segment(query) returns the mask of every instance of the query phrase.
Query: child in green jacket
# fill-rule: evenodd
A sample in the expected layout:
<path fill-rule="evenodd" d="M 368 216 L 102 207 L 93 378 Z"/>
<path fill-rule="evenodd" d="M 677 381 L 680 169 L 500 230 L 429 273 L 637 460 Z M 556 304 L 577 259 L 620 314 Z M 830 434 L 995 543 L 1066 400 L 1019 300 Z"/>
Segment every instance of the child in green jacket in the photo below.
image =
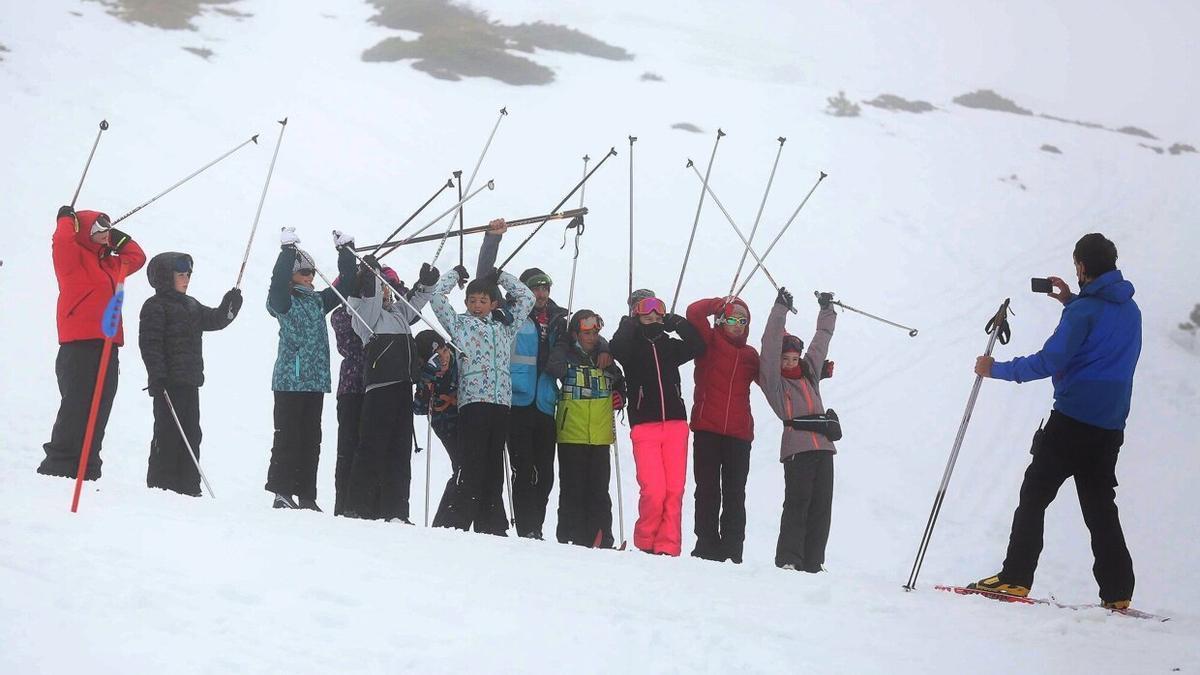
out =
<path fill-rule="evenodd" d="M 551 352 L 546 367 L 546 372 L 560 380 L 562 384 L 556 415 L 560 492 L 557 535 L 559 542 L 591 547 L 612 548 L 612 505 L 609 492 L 609 446 L 615 442 L 615 411 L 622 408 L 624 380 L 621 370 L 612 360 L 606 341 L 599 335 L 604 323 L 594 311 L 584 309 L 576 312 L 571 318 L 565 339 L 559 340 Z"/>

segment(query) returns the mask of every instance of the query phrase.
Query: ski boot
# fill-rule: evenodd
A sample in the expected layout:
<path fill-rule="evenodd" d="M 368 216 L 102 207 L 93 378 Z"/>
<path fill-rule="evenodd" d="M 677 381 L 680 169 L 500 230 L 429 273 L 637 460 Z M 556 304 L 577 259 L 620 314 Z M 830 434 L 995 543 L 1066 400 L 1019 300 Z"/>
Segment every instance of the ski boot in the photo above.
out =
<path fill-rule="evenodd" d="M 1017 597 L 1024 598 L 1028 596 L 1030 589 L 1025 586 L 1005 583 L 1000 578 L 998 574 L 967 585 L 966 589 L 973 590 L 986 591 L 992 593 Z"/>
<path fill-rule="evenodd" d="M 296 509 L 301 507 L 293 500 L 292 495 L 286 495 L 278 493 L 274 494 L 273 508 L 278 509 Z"/>

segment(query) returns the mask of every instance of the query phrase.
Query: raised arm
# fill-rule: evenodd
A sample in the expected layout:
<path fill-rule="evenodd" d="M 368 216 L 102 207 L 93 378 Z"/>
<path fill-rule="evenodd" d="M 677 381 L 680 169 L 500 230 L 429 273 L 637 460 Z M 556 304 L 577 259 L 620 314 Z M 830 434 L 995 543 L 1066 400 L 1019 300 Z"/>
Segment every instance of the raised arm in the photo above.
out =
<path fill-rule="evenodd" d="M 503 237 L 503 233 L 486 232 L 478 256 L 475 278 L 482 278 L 495 269 L 495 264 L 498 253 L 498 248 Z"/>
<path fill-rule="evenodd" d="M 830 342 L 834 331 L 837 315 L 831 305 L 820 309 L 817 316 L 816 329 L 814 335 L 807 348 L 804 358 L 808 366 L 808 372 L 812 373 L 814 381 L 819 381 L 829 349 Z"/>
<path fill-rule="evenodd" d="M 216 308 L 210 308 L 201 304 L 201 330 L 206 331 L 212 331 L 221 330 L 230 325 L 239 312 L 242 304 L 242 296 L 240 290 L 232 289 L 223 296 L 222 301 Z"/>
<path fill-rule="evenodd" d="M 785 304 L 777 302 L 770 311 L 763 334 L 759 366 L 758 382 L 769 404 L 780 419 L 786 418 L 781 368 L 782 348 L 785 331 L 786 314 L 788 310 Z"/>
<path fill-rule="evenodd" d="M 995 378 L 1020 383 L 1049 377 L 1063 370 L 1082 344 L 1089 331 L 1091 319 L 1085 305 L 1077 300 L 1065 307 L 1058 326 L 1039 352 L 1028 356 L 1018 357 L 1006 362 L 997 362 L 992 365 L 991 376 Z"/>
<path fill-rule="evenodd" d="M 676 349 L 676 357 L 677 365 L 681 365 L 701 356 L 706 352 L 707 346 L 704 339 L 691 322 L 676 315 L 669 314 L 665 319 L 667 329 L 672 330 L 678 334 L 682 341 Z"/>
<path fill-rule="evenodd" d="M 696 301 L 689 305 L 686 311 L 686 317 L 688 321 L 698 332 L 706 344 L 711 340 L 714 330 L 711 324 L 710 317 L 720 311 L 725 304 L 723 298 L 710 298 Z"/>
<path fill-rule="evenodd" d="M 431 290 L 431 302 L 436 317 L 453 339 L 459 335 L 459 327 L 460 317 L 455 313 L 448 300 L 447 295 L 457 284 L 459 280 L 459 275 L 457 271 L 451 270 L 443 274 Z"/>
<path fill-rule="evenodd" d="M 348 297 L 358 294 L 358 280 L 356 260 L 348 245 L 338 248 L 338 267 L 339 277 L 332 286 L 342 295 Z M 323 303 L 323 313 L 329 313 L 341 303 L 337 294 L 329 287 L 320 292 Z"/>
<path fill-rule="evenodd" d="M 291 293 L 293 268 L 298 252 L 294 246 L 286 245 L 282 247 L 272 272 L 267 301 L 268 307 L 275 315 L 285 314 L 290 310 L 292 302 Z"/>

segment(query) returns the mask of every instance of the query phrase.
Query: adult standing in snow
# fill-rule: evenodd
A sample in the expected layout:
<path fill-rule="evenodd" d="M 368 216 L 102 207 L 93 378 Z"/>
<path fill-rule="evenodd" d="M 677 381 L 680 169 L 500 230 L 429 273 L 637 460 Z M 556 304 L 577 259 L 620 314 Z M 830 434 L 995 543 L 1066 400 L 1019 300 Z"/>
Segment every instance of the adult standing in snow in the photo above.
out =
<path fill-rule="evenodd" d="M 1044 430 L 1035 435 L 1033 457 L 1025 473 L 1003 566 L 999 574 L 977 581 L 968 587 L 1025 597 L 1029 592 L 1043 544 L 1044 513 L 1064 481 L 1073 475 L 1084 520 L 1090 532 L 1095 563 L 1093 569 L 1102 603 L 1113 610 L 1129 607 L 1134 587 L 1134 573 L 1115 502 L 1116 464 L 1131 403 L 1133 379 L 1141 347 L 1141 313 L 1133 298 L 1135 289 L 1116 267 L 1117 251 L 1114 243 L 1098 233 L 1087 234 L 1076 243 L 1072 256 L 1081 293 L 1075 296 L 1062 278 L 1050 277 L 1054 289 L 1049 295 L 1064 305 L 1059 325 L 1038 353 L 1001 363 L 988 356 L 978 356 L 974 371 L 981 376 L 1020 383 L 1051 377 L 1054 389 L 1054 406 Z"/>
<path fill-rule="evenodd" d="M 265 489 L 274 495 L 274 508 L 299 508 L 320 511 L 316 501 L 316 478 L 321 439 L 321 420 L 324 396 L 331 388 L 328 332 L 324 317 L 341 302 L 332 287 L 316 292 L 313 283 L 317 268 L 310 255 L 298 247 L 300 240 L 292 226 L 281 229 L 281 251 L 272 272 L 266 307 L 269 314 L 279 322 L 279 344 L 272 377 L 274 397 L 274 437 Z M 334 238 L 338 256 L 339 280 L 336 288 L 344 295 L 354 293 L 357 273 L 354 255 L 349 249 L 354 238 L 335 231 Z"/>
<path fill-rule="evenodd" d="M 193 461 L 188 456 L 188 444 L 198 460 L 202 433 L 200 426 L 199 389 L 204 384 L 204 366 L 202 348 L 202 332 L 221 330 L 228 326 L 237 315 L 242 305 L 241 291 L 236 288 L 227 291 L 218 307 L 211 309 L 187 294 L 193 271 L 193 258 L 186 253 L 164 252 L 151 259 L 147 268 L 147 278 L 155 292 L 142 306 L 139 325 L 139 346 L 148 377 L 148 392 L 153 398 L 153 435 L 148 463 L 147 487 L 170 490 L 184 495 L 201 496 L 201 478 Z M 183 427 L 188 443 L 184 443 L 179 426 Z"/>
<path fill-rule="evenodd" d="M 688 439 L 687 408 L 681 396 L 679 367 L 705 353 L 705 344 L 699 333 L 684 317 L 668 313 L 662 299 L 647 296 L 636 303 L 630 317 L 623 317 L 608 347 L 625 372 L 629 401 L 630 432 L 640 489 L 639 514 L 634 533 L 634 546 L 647 553 L 676 556 L 681 554 L 681 522 L 682 500 L 686 478 Z M 679 338 L 670 337 L 667 332 L 675 332 Z"/>
<path fill-rule="evenodd" d="M 697 542 L 691 555 L 708 560 L 741 563 L 746 523 L 745 488 L 749 470 L 753 428 L 750 404 L 750 385 L 759 377 L 759 355 L 754 347 L 747 345 L 750 317 L 748 306 L 739 297 L 701 299 L 687 308 L 687 319 L 703 338 L 706 346 L 704 354 L 696 359 L 694 372 L 695 384 L 691 426 L 694 435 L 693 450 L 695 489 L 695 531 Z"/>
<path fill-rule="evenodd" d="M 828 367 L 825 360 L 838 317 L 832 307 L 833 294 L 823 293 L 818 296 L 819 309 L 815 333 L 806 352 L 803 340 L 785 331 L 786 314 L 793 305 L 793 297 L 781 288 L 764 330 L 759 383 L 772 409 L 784 423 L 780 454 L 785 476 L 785 496 L 774 563 L 782 569 L 821 573 L 830 529 L 834 479 L 833 458 L 836 453 L 834 442 L 842 437 L 836 413 L 823 407 L 819 384 Z"/>
<path fill-rule="evenodd" d="M 52 259 L 59 290 L 57 305 L 57 328 L 60 348 L 56 359 L 55 372 L 61 399 L 50 441 L 44 444 L 45 457 L 37 470 L 39 474 L 76 478 L 81 451 L 104 343 L 101 321 L 107 306 L 114 294 L 118 277 L 133 274 L 145 264 L 146 257 L 139 245 L 126 234 L 112 227 L 110 217 L 101 212 L 86 210 L 76 212 L 71 206 L 62 206 L 58 213 L 56 228 L 52 238 Z M 123 327 L 119 325 L 113 342 L 95 424 L 92 446 L 85 479 L 96 480 L 101 476 L 102 459 L 99 453 L 118 382 L 119 347 L 123 345 Z"/>
<path fill-rule="evenodd" d="M 555 377 L 546 372 L 546 365 L 551 351 L 565 333 L 567 312 L 550 298 L 552 279 L 540 268 L 528 268 L 518 278 L 534 294 L 535 304 L 527 317 L 514 317 L 520 326 L 513 344 L 511 364 L 512 396 L 507 447 L 512 464 L 512 496 L 517 536 L 541 539 L 549 495 L 553 487 L 556 439 L 555 418 L 558 390 Z M 481 278 L 493 269 L 501 239 L 508 227 L 502 218 L 490 222 L 479 255 L 476 277 Z M 604 353 L 601 368 L 611 365 L 612 358 Z"/>

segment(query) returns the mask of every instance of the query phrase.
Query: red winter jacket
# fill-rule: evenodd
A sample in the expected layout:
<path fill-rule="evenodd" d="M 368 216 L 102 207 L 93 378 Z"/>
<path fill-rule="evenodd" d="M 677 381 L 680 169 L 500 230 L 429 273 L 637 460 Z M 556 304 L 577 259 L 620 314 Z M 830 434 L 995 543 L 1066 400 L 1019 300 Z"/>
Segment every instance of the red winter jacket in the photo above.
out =
<path fill-rule="evenodd" d="M 701 333 L 707 348 L 702 356 L 696 359 L 694 371 L 695 386 L 691 425 L 692 431 L 705 431 L 733 437 L 748 441 L 753 441 L 753 421 L 750 405 L 750 385 L 757 379 L 759 368 L 759 356 L 756 350 L 745 343 L 750 327 L 737 339 L 729 337 L 723 329 L 713 327 L 710 317 L 721 312 L 726 303 L 722 297 L 695 301 L 687 309 L 687 320 Z M 734 299 L 734 303 L 744 307 L 749 318 L 749 310 L 740 299 Z"/>
<path fill-rule="evenodd" d="M 84 210 L 76 213 L 78 223 L 68 215 L 58 219 L 52 242 L 52 257 L 59 288 L 57 307 L 57 325 L 60 344 L 83 340 L 104 339 L 101 323 L 104 312 L 115 291 L 119 266 L 124 263 L 126 275 L 133 274 L 145 264 L 146 257 L 139 245 L 131 239 L 126 241 L 117 256 L 109 247 L 94 243 L 90 237 L 90 230 L 100 212 Z M 123 328 L 119 327 L 113 342 L 119 346 L 123 344 Z"/>

